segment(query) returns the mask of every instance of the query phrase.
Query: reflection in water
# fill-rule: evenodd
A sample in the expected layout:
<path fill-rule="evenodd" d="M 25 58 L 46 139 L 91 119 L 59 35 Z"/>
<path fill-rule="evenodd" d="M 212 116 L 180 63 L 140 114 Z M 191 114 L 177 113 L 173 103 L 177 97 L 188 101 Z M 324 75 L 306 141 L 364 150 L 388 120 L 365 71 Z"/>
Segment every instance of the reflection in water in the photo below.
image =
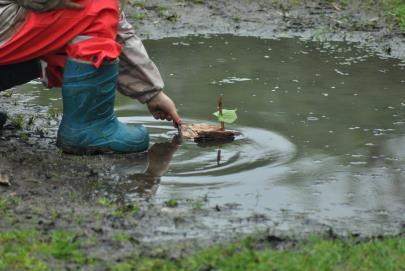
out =
<path fill-rule="evenodd" d="M 345 229 L 378 232 L 381 227 L 397 228 L 404 222 L 405 204 L 405 99 L 403 93 L 405 85 L 405 63 L 394 59 L 382 59 L 361 48 L 343 43 L 317 43 L 291 39 L 269 40 L 246 37 L 218 36 L 146 41 L 150 54 L 158 64 L 171 97 L 176 101 L 181 115 L 191 123 L 209 122 L 217 105 L 216 96 L 224 94 L 227 106 L 238 109 L 238 122 L 228 128 L 239 131 L 243 134 L 230 144 L 200 147 L 196 143 L 184 141 L 180 146 L 171 141 L 176 131 L 167 124 L 154 121 L 144 107 L 125 97 L 118 97 L 116 106 L 117 114 L 125 121 L 131 123 L 144 123 L 150 129 L 152 142 L 171 142 L 166 145 L 153 145 L 149 155 L 158 159 L 149 158 L 149 168 L 146 172 L 147 158 L 117 163 L 114 169 L 119 179 L 119 189 L 110 188 L 111 194 L 118 193 L 124 197 L 155 196 L 151 199 L 161 202 L 174 195 L 177 198 L 197 198 L 208 193 L 212 206 L 233 203 L 239 204 L 235 217 L 247 216 L 252 213 L 264 213 L 279 222 L 284 222 L 286 213 L 314 219 L 323 223 L 340 225 Z M 58 91 L 34 90 L 39 87 L 27 84 L 23 90 L 38 96 L 33 102 L 58 107 L 62 105 Z M 182 40 L 190 46 L 182 46 Z"/>
<path fill-rule="evenodd" d="M 114 186 L 114 191 L 108 191 L 109 193 L 119 195 L 120 200 L 133 197 L 138 197 L 149 198 L 154 195 L 160 182 L 160 178 L 167 172 L 174 154 L 180 145 L 181 140 L 178 136 L 174 136 L 170 142 L 156 143 L 148 150 L 147 155 L 143 157 L 145 158 L 142 164 L 140 160 L 128 160 L 115 165 L 112 172 L 120 176 L 125 176 L 125 179 L 121 181 Z"/>
<path fill-rule="evenodd" d="M 221 146 L 219 146 L 217 152 L 217 165 L 220 165 L 221 159 Z"/>

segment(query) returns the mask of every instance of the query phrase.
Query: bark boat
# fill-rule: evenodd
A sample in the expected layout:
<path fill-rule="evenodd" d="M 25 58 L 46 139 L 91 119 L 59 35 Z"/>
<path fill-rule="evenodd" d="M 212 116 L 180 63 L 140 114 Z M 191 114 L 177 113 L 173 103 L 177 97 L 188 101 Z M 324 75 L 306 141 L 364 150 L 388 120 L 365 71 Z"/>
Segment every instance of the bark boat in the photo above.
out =
<path fill-rule="evenodd" d="M 239 134 L 237 131 L 228 130 L 224 130 L 219 126 L 212 125 L 204 123 L 198 124 L 182 124 L 180 128 L 179 127 L 179 132 L 183 139 L 188 139 L 193 140 L 198 143 L 211 143 L 220 142 L 218 143 L 226 142 L 230 142 L 234 140 L 235 136 Z"/>

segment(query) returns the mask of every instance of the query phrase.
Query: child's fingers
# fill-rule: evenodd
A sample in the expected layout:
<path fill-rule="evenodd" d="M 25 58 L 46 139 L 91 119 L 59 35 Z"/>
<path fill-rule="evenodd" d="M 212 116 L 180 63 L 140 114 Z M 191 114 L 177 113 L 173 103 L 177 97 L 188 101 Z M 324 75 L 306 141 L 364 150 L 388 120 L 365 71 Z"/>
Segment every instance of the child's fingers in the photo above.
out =
<path fill-rule="evenodd" d="M 179 128 L 181 126 L 182 122 L 183 121 L 179 118 L 175 119 L 173 119 L 173 125 L 175 128 Z"/>

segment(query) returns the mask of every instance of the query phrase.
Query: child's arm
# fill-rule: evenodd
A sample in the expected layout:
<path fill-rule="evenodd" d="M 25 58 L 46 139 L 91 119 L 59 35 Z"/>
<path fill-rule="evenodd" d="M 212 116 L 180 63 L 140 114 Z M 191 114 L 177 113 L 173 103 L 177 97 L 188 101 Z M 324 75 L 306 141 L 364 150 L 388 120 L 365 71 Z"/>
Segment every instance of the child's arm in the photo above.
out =
<path fill-rule="evenodd" d="M 138 99 L 141 103 L 145 103 L 158 94 L 164 88 L 164 83 L 159 71 L 154 63 L 149 57 L 146 50 L 143 45 L 142 41 L 136 35 L 132 26 L 126 21 L 124 13 L 123 15 L 122 13 L 119 25 L 117 40 L 122 45 L 122 52 L 120 58 L 120 74 L 118 82 L 118 89 L 123 95 Z"/>
<path fill-rule="evenodd" d="M 174 120 L 175 126 L 181 123 L 180 117 L 178 116 L 174 102 L 166 95 L 162 92 L 164 85 L 163 80 L 157 67 L 149 57 L 146 50 L 143 45 L 141 40 L 136 36 L 133 27 L 126 21 L 124 13 L 122 13 L 119 25 L 119 30 L 117 38 L 122 47 L 122 52 L 120 58 L 120 73 L 118 81 L 118 90 L 125 95 L 137 99 L 142 103 L 147 103 L 149 111 L 157 119 Z"/>

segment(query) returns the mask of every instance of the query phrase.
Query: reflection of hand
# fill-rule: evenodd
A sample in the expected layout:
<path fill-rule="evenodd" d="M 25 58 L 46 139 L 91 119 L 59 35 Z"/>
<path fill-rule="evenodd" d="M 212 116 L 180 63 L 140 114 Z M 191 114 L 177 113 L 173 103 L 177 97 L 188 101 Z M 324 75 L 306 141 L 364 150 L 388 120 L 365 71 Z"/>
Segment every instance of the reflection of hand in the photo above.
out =
<path fill-rule="evenodd" d="M 163 175 L 168 170 L 169 166 L 174 154 L 177 150 L 180 144 L 179 138 L 176 135 L 171 142 L 159 143 L 154 144 L 148 151 L 148 156 L 149 164 L 146 173 L 155 177 L 159 177 Z"/>
<path fill-rule="evenodd" d="M 61 9 L 65 8 L 72 9 L 82 9 L 83 7 L 82 5 L 74 2 L 75 1 L 69 0 L 17 0 L 17 3 L 21 6 L 27 9 L 38 12 L 44 12 L 57 9 Z"/>
<path fill-rule="evenodd" d="M 129 194 L 134 193 L 138 195 L 142 195 L 143 198 L 148 198 L 153 195 L 154 195 L 158 188 L 160 182 L 160 178 L 168 169 L 174 154 L 180 144 L 180 139 L 177 135 L 171 142 L 159 143 L 154 144 L 147 153 L 148 166 L 145 172 L 143 168 L 140 174 L 138 166 L 141 161 L 137 159 L 133 160 L 126 160 L 129 164 L 124 165 L 123 169 L 127 168 L 127 170 L 131 168 L 131 163 L 135 164 L 136 173 L 128 174 L 125 182 L 119 182 L 118 186 L 114 186 L 115 192 L 124 198 Z M 118 174 L 122 174 L 122 169 L 118 169 Z"/>
<path fill-rule="evenodd" d="M 172 121 L 172 119 L 175 127 L 176 127 L 181 124 L 181 120 L 179 115 L 178 115 L 176 107 L 174 103 L 166 94 L 161 91 L 161 92 L 151 99 L 147 104 L 149 110 L 155 119 L 158 119 Z"/>

